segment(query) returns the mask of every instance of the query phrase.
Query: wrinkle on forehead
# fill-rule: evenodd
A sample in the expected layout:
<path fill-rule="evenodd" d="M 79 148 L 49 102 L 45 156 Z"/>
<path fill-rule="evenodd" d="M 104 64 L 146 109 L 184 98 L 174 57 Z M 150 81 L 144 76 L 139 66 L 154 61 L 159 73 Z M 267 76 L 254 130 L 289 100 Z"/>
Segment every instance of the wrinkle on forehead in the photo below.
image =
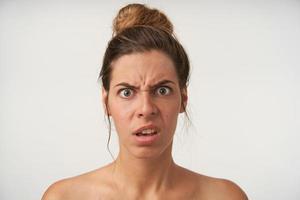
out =
<path fill-rule="evenodd" d="M 178 80 L 174 65 L 170 58 L 163 53 L 156 51 L 152 51 L 148 52 L 140 53 L 125 55 L 121 57 L 113 63 L 113 68 L 111 78 L 111 85 L 113 86 L 119 84 L 117 83 L 125 82 L 129 84 L 137 87 L 145 89 L 165 79 L 178 83 Z"/>
<path fill-rule="evenodd" d="M 137 77 L 137 79 L 131 78 L 127 79 L 127 82 L 131 82 L 132 84 L 133 85 L 140 88 L 149 88 L 163 80 L 169 80 L 170 78 L 163 74 L 139 74 Z"/>

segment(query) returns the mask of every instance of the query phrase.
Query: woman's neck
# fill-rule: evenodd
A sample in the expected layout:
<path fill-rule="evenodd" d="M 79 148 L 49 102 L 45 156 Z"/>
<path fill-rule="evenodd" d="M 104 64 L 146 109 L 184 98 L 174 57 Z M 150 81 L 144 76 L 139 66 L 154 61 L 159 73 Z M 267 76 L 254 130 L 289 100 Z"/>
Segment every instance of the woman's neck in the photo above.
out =
<path fill-rule="evenodd" d="M 174 177 L 176 166 L 172 158 L 171 153 L 171 147 L 166 149 L 162 154 L 157 157 L 147 158 L 137 158 L 132 155 L 126 154 L 121 151 L 113 165 L 113 176 L 117 187 L 122 191 L 125 191 L 137 195 L 153 193 L 158 193 L 172 187 L 172 179 Z"/>

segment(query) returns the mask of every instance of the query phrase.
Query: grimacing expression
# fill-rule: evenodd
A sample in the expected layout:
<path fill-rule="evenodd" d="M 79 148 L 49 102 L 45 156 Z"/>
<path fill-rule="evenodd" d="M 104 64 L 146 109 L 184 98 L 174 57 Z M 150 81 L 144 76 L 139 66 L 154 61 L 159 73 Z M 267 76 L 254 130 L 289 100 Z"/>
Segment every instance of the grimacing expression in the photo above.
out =
<path fill-rule="evenodd" d="M 177 123 L 178 114 L 184 111 L 183 104 L 185 107 L 187 99 L 186 89 L 180 89 L 178 78 L 172 60 L 165 54 L 157 50 L 154 50 L 145 52 L 123 55 L 112 63 L 112 71 L 109 92 L 102 90 L 103 94 L 103 101 L 107 100 L 107 112 L 112 118 L 119 137 L 120 153 L 125 152 L 136 157 L 145 158 L 158 156 L 167 150 L 171 150 L 173 138 Z M 155 140 L 150 143 L 145 144 L 138 141 L 135 131 L 146 126 L 154 127 L 157 132 Z"/>

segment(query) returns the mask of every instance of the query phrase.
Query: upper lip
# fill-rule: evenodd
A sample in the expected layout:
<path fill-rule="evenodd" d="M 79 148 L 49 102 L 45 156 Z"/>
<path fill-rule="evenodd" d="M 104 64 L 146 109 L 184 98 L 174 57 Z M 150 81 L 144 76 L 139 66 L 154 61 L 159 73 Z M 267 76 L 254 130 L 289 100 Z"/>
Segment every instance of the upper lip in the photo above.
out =
<path fill-rule="evenodd" d="M 158 127 L 154 125 L 145 125 L 147 126 L 143 126 L 135 130 L 133 134 L 136 134 L 142 132 L 143 130 L 152 129 L 154 129 L 157 133 L 158 131 Z"/>

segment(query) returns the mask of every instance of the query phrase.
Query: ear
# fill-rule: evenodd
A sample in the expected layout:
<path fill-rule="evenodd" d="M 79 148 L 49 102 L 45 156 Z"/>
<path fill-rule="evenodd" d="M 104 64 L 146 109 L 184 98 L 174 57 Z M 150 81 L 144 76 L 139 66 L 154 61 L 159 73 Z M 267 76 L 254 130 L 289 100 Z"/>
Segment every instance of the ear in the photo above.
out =
<path fill-rule="evenodd" d="M 108 93 L 102 86 L 102 103 L 104 111 L 107 116 L 110 116 L 110 113 L 108 107 Z"/>
<path fill-rule="evenodd" d="M 187 89 L 185 86 L 182 90 L 181 88 L 181 99 L 182 103 L 181 104 L 180 113 L 186 112 L 184 111 L 187 109 L 185 109 L 187 105 L 188 97 L 187 93 Z"/>

